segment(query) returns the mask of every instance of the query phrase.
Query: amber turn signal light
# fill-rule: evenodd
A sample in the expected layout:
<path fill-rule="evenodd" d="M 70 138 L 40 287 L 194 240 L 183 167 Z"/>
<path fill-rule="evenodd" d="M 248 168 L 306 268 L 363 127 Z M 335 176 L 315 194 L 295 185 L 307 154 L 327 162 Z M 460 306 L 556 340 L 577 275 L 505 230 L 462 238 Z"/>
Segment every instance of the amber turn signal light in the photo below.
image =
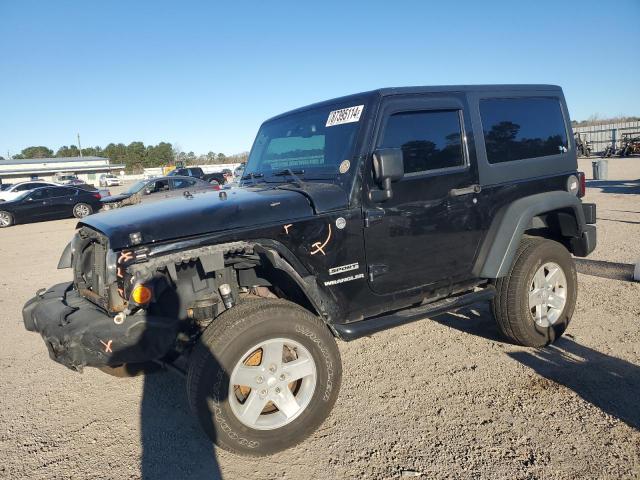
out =
<path fill-rule="evenodd" d="M 151 301 L 152 297 L 152 290 L 148 287 L 144 285 L 140 284 L 135 286 L 131 294 L 131 301 L 132 301 L 139 305 L 143 305 L 147 304 Z"/>

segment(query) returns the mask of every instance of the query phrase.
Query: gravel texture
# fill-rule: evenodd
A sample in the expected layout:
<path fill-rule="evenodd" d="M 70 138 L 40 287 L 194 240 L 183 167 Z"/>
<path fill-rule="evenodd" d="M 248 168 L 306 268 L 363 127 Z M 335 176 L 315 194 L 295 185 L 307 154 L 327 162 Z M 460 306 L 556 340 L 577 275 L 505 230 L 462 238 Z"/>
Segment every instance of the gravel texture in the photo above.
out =
<path fill-rule="evenodd" d="M 20 307 L 39 288 L 70 279 L 70 270 L 55 270 L 59 255 L 73 233 L 74 220 L 21 225 L 0 231 L 0 460 L 0 478 L 17 479 L 88 478 L 201 479 L 304 478 L 429 478 L 517 479 L 640 478 L 640 283 L 611 278 L 607 264 L 591 264 L 589 274 L 579 274 L 579 295 L 576 313 L 567 334 L 551 348 L 536 350 L 513 346 L 501 340 L 486 304 L 339 345 L 344 365 L 342 389 L 334 412 L 315 434 L 294 449 L 263 459 L 240 458 L 213 448 L 188 410 L 184 381 L 170 372 L 121 380 L 88 368 L 82 376 L 50 361 L 40 336 L 23 330 Z M 587 200 L 598 202 L 599 247 L 589 259 L 617 264 L 629 264 L 640 259 L 640 158 L 610 160 L 610 182 L 590 182 Z M 582 169 L 591 171 L 590 161 L 580 161 Z"/>

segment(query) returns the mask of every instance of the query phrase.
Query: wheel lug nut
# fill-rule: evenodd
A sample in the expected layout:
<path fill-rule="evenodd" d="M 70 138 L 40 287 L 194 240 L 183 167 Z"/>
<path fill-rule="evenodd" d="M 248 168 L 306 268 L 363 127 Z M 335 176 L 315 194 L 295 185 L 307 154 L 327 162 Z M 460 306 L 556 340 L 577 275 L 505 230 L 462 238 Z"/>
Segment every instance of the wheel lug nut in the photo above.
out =
<path fill-rule="evenodd" d="M 275 389 L 275 393 L 279 394 L 281 390 L 279 389 L 281 388 L 277 387 Z"/>
<path fill-rule="evenodd" d="M 256 378 L 256 382 L 259 384 L 263 383 L 264 379 L 262 376 L 259 376 Z"/>
<path fill-rule="evenodd" d="M 262 389 L 259 394 L 261 394 L 259 395 L 264 397 L 265 395 L 266 397 L 267 391 L 266 389 Z"/>
<path fill-rule="evenodd" d="M 277 371 L 277 368 L 275 364 L 272 364 L 271 366 L 270 364 L 269 371 L 273 373 Z"/>
<path fill-rule="evenodd" d="M 279 378 L 280 378 L 281 381 L 284 381 L 286 377 L 285 374 L 281 374 Z"/>

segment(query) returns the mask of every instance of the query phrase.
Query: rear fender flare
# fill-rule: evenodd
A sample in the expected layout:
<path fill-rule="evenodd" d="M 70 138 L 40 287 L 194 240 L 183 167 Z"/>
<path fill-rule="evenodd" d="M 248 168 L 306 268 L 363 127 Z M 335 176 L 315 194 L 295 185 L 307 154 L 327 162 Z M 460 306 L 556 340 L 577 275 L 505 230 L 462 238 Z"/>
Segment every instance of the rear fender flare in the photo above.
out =
<path fill-rule="evenodd" d="M 480 278 L 498 278 L 506 275 L 510 267 L 521 239 L 526 230 L 535 224 L 534 220 L 539 215 L 560 209 L 567 211 L 571 210 L 575 219 L 575 224 L 579 234 L 584 230 L 585 220 L 582 204 L 579 198 L 568 192 L 557 191 L 537 194 L 518 199 L 498 212 L 492 223 L 480 249 L 477 261 L 474 267 L 474 274 Z"/>

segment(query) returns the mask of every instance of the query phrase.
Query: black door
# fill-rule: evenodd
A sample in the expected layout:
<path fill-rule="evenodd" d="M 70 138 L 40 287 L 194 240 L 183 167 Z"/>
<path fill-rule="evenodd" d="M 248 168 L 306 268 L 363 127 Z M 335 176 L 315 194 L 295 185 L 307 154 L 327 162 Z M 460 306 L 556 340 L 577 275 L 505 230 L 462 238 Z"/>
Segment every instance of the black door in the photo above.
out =
<path fill-rule="evenodd" d="M 19 209 L 21 218 L 25 221 L 38 220 L 42 220 L 52 218 L 52 211 L 50 201 L 50 197 L 52 188 L 48 187 L 39 188 L 28 194 L 22 201 Z"/>
<path fill-rule="evenodd" d="M 477 167 L 469 161 L 466 132 L 471 130 L 470 123 L 466 128 L 463 101 L 454 97 L 414 98 L 403 97 L 389 100 L 383 104 L 376 131 L 375 148 L 402 148 L 405 173 L 404 179 L 392 184 L 393 198 L 377 204 L 365 198 L 365 243 L 370 285 L 373 291 L 382 295 L 424 286 L 431 288 L 449 285 L 454 282 L 470 277 L 473 263 L 482 233 L 477 213 L 478 199 L 475 193 L 478 181 Z M 377 188 L 369 171 L 368 180 L 370 188 Z"/>

